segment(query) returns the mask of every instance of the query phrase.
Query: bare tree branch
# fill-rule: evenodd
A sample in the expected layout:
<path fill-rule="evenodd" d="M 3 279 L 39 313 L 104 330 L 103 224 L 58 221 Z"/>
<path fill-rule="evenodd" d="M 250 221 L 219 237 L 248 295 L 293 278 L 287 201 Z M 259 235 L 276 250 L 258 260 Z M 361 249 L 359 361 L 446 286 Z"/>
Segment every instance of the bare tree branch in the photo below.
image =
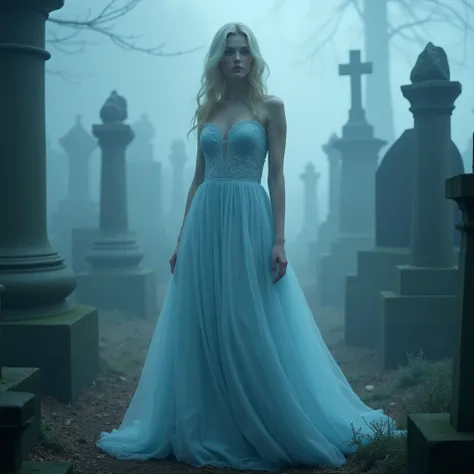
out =
<path fill-rule="evenodd" d="M 76 19 L 67 19 L 51 16 L 48 21 L 56 26 L 57 28 L 65 30 L 65 34 L 60 35 L 51 31 L 46 43 L 67 54 L 76 54 L 84 52 L 87 46 L 91 46 L 92 43 L 79 38 L 84 33 L 89 32 L 106 38 L 114 44 L 125 51 L 138 52 L 159 57 L 164 57 L 177 56 L 191 53 L 203 48 L 205 46 L 198 46 L 188 50 L 165 52 L 165 43 L 154 46 L 144 46 L 138 41 L 143 39 L 138 35 L 128 35 L 114 31 L 115 22 L 128 14 L 140 4 L 143 0 L 107 0 L 105 6 L 97 13 L 93 14 L 89 11 L 84 17 Z"/>

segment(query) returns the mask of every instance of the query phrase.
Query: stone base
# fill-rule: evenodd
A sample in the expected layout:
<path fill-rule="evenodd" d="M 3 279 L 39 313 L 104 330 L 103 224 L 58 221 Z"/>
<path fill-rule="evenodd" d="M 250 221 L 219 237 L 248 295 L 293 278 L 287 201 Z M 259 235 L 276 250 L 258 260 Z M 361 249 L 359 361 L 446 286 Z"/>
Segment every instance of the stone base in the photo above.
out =
<path fill-rule="evenodd" d="M 472 453 L 474 449 L 474 433 L 458 433 L 450 423 L 450 414 L 418 414 L 408 416 L 407 431 L 407 474 L 431 474 L 464 473 L 472 472 Z"/>
<path fill-rule="evenodd" d="M 46 461 L 42 462 L 24 462 L 21 470 L 15 474 L 73 474 L 73 469 L 72 465 L 66 462 L 56 461 Z"/>
<path fill-rule="evenodd" d="M 157 297 L 157 288 L 155 275 L 153 271 L 145 269 L 126 271 L 115 271 L 83 273 L 76 275 L 77 281 L 76 293 L 80 302 L 93 305 L 102 310 L 128 312 L 140 318 L 155 318 L 158 310 Z"/>
<path fill-rule="evenodd" d="M 358 251 L 369 250 L 374 244 L 373 239 L 368 237 L 360 237 L 356 236 L 352 237 L 338 237 L 331 245 L 331 252 L 321 258 L 321 268 L 319 289 L 320 303 L 324 306 L 336 305 L 341 307 L 344 303 L 345 299 L 346 277 L 356 273 L 357 255 Z"/>
<path fill-rule="evenodd" d="M 357 275 L 349 275 L 346 279 L 346 288 L 344 312 L 345 320 L 345 343 L 350 346 L 360 347 L 375 348 L 377 344 L 378 325 L 380 320 L 380 291 L 385 290 L 393 290 L 396 286 L 396 266 L 407 263 L 410 257 L 409 248 L 375 248 L 371 250 L 358 252 L 357 259 Z"/>
<path fill-rule="evenodd" d="M 63 402 L 68 403 L 76 399 L 81 391 L 92 384 L 98 371 L 98 314 L 95 308 L 84 306 L 71 306 L 70 310 L 58 316 L 53 317 L 2 323 L 2 360 L 5 365 L 13 367 L 36 367 L 40 368 L 42 391 L 45 396 L 52 396 Z"/>
<path fill-rule="evenodd" d="M 382 303 L 377 346 L 377 354 L 384 368 L 391 369 L 407 363 L 407 354 L 417 355 L 421 352 L 428 359 L 437 360 L 452 356 L 454 351 L 455 331 L 455 317 L 457 306 L 458 272 L 457 267 L 446 269 L 424 268 L 418 268 L 407 266 L 397 266 L 397 283 L 395 291 L 381 291 Z"/>
<path fill-rule="evenodd" d="M 2 376 L 0 379 L 0 398 L 2 392 L 30 393 L 34 395 L 34 411 L 35 415 L 31 423 L 22 435 L 21 446 L 22 458 L 26 459 L 29 451 L 39 440 L 41 428 L 41 382 L 39 369 L 35 368 L 19 368 L 3 367 L 2 372 Z"/>

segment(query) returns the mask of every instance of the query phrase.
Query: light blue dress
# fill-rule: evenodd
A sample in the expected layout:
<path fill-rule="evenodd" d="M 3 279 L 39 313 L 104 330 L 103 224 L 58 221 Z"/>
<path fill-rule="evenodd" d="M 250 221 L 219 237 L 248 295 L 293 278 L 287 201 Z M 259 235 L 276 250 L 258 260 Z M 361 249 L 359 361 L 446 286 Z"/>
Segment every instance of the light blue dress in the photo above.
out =
<path fill-rule="evenodd" d="M 205 157 L 205 180 L 196 192 L 183 229 L 177 265 L 168 290 L 144 366 L 140 382 L 119 430 L 101 434 L 97 447 L 119 459 L 145 460 L 172 457 L 194 466 L 208 465 L 249 470 L 274 470 L 288 465 L 337 466 L 344 464 L 355 429 L 370 432 L 369 423 L 393 423 L 383 413 L 367 407 L 353 391 L 324 343 L 292 268 L 288 265 L 287 274 L 277 285 L 272 282 L 271 253 L 274 239 L 273 220 L 269 198 L 260 183 L 267 152 L 267 140 L 264 128 L 257 121 L 240 121 L 231 129 L 226 143 L 221 130 L 209 123 L 201 130 L 200 145 Z"/>

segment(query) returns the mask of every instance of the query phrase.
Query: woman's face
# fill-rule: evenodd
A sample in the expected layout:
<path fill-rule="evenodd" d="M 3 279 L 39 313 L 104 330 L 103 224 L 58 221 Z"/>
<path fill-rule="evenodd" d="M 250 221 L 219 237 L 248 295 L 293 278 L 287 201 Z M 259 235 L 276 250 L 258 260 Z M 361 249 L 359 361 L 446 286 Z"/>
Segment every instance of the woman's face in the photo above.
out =
<path fill-rule="evenodd" d="M 220 70 L 226 79 L 241 79 L 246 77 L 250 72 L 252 64 L 252 58 L 248 43 L 246 36 L 239 34 L 229 34 L 226 41 L 226 47 L 223 56 L 220 61 Z"/>

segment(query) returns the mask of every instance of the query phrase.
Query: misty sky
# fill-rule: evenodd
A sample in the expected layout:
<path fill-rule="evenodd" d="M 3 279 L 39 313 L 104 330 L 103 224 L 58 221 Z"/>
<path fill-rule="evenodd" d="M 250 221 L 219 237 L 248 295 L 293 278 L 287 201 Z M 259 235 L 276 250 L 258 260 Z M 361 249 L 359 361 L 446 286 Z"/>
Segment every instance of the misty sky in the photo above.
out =
<path fill-rule="evenodd" d="M 142 37 L 136 41 L 144 47 L 166 43 L 165 52 L 185 50 L 201 45 L 208 46 L 215 31 L 225 22 L 241 21 L 249 25 L 256 33 L 264 56 L 270 67 L 269 92 L 283 98 L 286 104 L 288 124 L 288 140 L 285 170 L 287 178 L 288 209 L 287 236 L 295 236 L 301 225 L 302 194 L 299 176 L 308 160 L 312 160 L 322 175 L 320 192 L 322 213 L 326 211 L 326 161 L 320 147 L 333 132 L 339 133 L 346 120 L 349 106 L 349 80 L 338 76 L 337 63 L 347 61 L 349 49 L 360 49 L 364 41 L 356 14 L 347 16 L 332 44 L 310 62 L 305 60 L 310 56 L 312 43 L 308 40 L 318 25 L 323 23 L 336 0 L 327 0 L 317 11 L 314 6 L 308 15 L 309 0 L 290 0 L 292 8 L 285 8 L 279 15 L 269 16 L 274 0 L 144 0 L 142 5 L 117 23 L 115 31 Z M 81 113 L 88 128 L 97 121 L 99 109 L 113 88 L 128 98 L 130 122 L 136 121 L 143 112 L 147 112 L 156 126 L 155 156 L 167 167 L 170 142 L 177 138 L 185 139 L 193 112 L 201 74 L 205 49 L 189 55 L 161 58 L 123 51 L 99 36 L 86 35 L 81 38 L 89 42 L 84 52 L 76 54 L 74 46 L 64 46 L 65 52 L 49 45 L 52 58 L 46 66 L 51 72 L 47 77 L 47 136 L 53 144 L 72 126 L 75 114 Z M 420 48 L 417 44 L 404 44 L 402 51 L 394 47 L 392 58 L 392 81 L 397 135 L 412 125 L 412 117 L 408 110 L 408 102 L 400 95 L 399 86 L 409 82 L 409 74 Z M 472 130 L 474 99 L 472 71 L 468 66 L 461 67 L 451 63 L 452 79 L 463 82 L 464 90 L 453 116 L 453 137 L 463 153 Z M 88 10 L 105 4 L 105 0 L 66 0 L 66 6 L 53 16 L 74 18 L 86 15 Z M 453 54 L 458 52 L 459 46 L 451 29 L 439 26 L 429 28 L 430 40 Z M 194 163 L 196 138 L 193 134 L 188 143 L 190 166 Z M 68 73 L 68 81 L 58 76 L 58 71 Z"/>

